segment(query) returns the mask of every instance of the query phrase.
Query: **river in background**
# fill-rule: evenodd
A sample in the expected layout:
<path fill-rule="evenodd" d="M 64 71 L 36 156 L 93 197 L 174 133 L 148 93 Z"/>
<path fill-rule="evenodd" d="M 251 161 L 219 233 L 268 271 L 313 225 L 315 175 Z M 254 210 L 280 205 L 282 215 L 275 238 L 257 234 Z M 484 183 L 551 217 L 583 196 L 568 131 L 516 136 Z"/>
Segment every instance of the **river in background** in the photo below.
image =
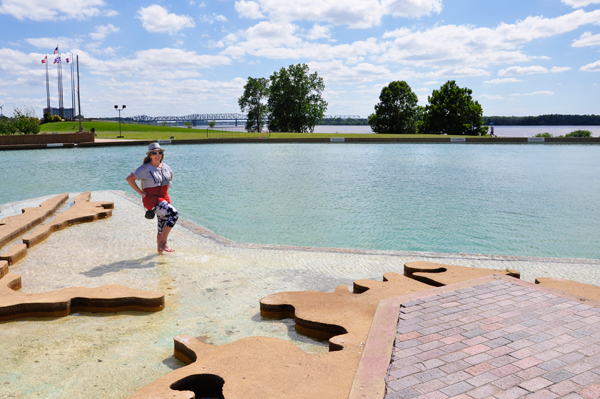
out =
<path fill-rule="evenodd" d="M 589 258 L 600 259 L 600 173 L 600 147 L 596 145 L 481 144 L 463 145 L 439 144 L 245 144 L 175 145 L 166 147 L 166 162 L 174 169 L 175 179 L 169 195 L 182 216 L 234 241 L 254 243 L 346 248 Z M 145 146 L 111 147 L 8 151 L 2 152 L 0 204 L 53 194 L 91 190 L 123 190 L 134 195 L 124 178 L 142 162 Z"/>
<path fill-rule="evenodd" d="M 576 130 L 587 130 L 591 131 L 593 137 L 600 137 L 600 126 L 494 126 L 494 133 L 500 137 L 532 137 L 539 133 L 547 132 L 551 134 L 555 137 L 567 134 Z M 316 125 L 313 133 L 331 133 L 374 134 L 369 125 Z M 233 128 L 233 125 L 216 125 L 215 129 L 221 128 L 225 130 Z M 209 126 L 197 126 L 197 129 L 207 129 Z"/>
<path fill-rule="evenodd" d="M 494 126 L 494 133 L 500 137 L 532 137 L 539 133 L 547 132 L 556 137 L 560 135 L 565 135 L 576 130 L 588 130 L 592 132 L 592 136 L 596 137 L 600 137 L 600 126 Z M 319 125 L 314 128 L 314 133 L 345 133 L 368 134 L 373 134 L 369 125 Z"/>

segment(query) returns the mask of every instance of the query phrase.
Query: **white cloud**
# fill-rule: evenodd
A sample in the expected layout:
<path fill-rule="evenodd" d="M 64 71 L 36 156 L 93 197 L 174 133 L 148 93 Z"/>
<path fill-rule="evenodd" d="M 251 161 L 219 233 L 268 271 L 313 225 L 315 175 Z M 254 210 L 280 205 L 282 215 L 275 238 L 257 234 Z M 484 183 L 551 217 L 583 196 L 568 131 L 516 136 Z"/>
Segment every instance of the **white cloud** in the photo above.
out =
<path fill-rule="evenodd" d="M 235 9 L 241 17 L 245 18 L 256 19 L 264 18 L 265 16 L 261 13 L 260 9 L 260 5 L 254 1 L 246 1 L 243 0 L 235 2 Z"/>
<path fill-rule="evenodd" d="M 500 79 L 494 79 L 486 81 L 484 81 L 484 83 L 491 84 L 497 84 L 512 83 L 523 82 L 523 80 L 521 80 L 514 78 L 504 78 Z"/>
<path fill-rule="evenodd" d="M 324 79 L 326 84 L 345 83 L 351 82 L 355 84 L 360 84 L 377 80 L 391 80 L 393 76 L 390 70 L 382 66 L 375 65 L 366 63 L 362 63 L 351 67 L 346 65 L 340 60 L 334 60 L 325 62 L 312 62 L 308 63 L 311 71 L 316 70 Z"/>
<path fill-rule="evenodd" d="M 549 96 L 554 95 L 554 93 L 550 91 L 537 91 L 530 93 L 526 93 L 522 94 L 518 93 L 512 94 L 512 96 Z"/>
<path fill-rule="evenodd" d="M 55 38 L 29 38 L 25 39 L 26 42 L 35 47 L 41 49 L 45 49 L 48 53 L 52 54 L 54 50 L 58 45 L 61 52 L 68 51 L 79 46 L 81 42 L 80 38 L 66 37 L 57 37 Z"/>
<path fill-rule="evenodd" d="M 230 64 L 230 59 L 221 55 L 207 55 L 197 54 L 193 51 L 186 51 L 178 49 L 167 48 L 161 49 L 153 49 L 136 52 L 136 59 L 130 60 L 116 61 L 116 63 L 122 63 L 126 66 L 130 65 L 135 68 L 131 71 L 143 69 L 169 69 L 178 70 L 206 68 L 219 65 L 225 65 Z M 112 61 L 104 61 L 109 64 Z M 165 72 L 160 71 L 161 75 Z"/>
<path fill-rule="evenodd" d="M 580 47 L 595 46 L 600 45 L 600 34 L 592 35 L 592 33 L 588 31 L 582 34 L 579 39 L 575 40 L 574 41 L 572 45 L 574 47 Z"/>
<path fill-rule="evenodd" d="M 237 36 L 234 34 L 229 34 L 226 36 L 221 40 L 217 42 L 211 40 L 209 43 L 209 47 L 218 48 L 223 48 L 227 45 L 230 45 L 238 40 Z"/>
<path fill-rule="evenodd" d="M 579 10 L 554 18 L 530 17 L 512 24 L 501 24 L 494 28 L 478 28 L 468 25 L 438 25 L 426 30 L 405 27 L 385 32 L 381 39 L 371 38 L 347 44 L 316 43 L 311 41 L 321 37 L 328 38 L 333 21 L 326 25 L 316 23 L 307 31 L 303 31 L 296 25 L 289 22 L 274 22 L 274 15 L 284 14 L 297 5 L 283 2 L 272 3 L 268 0 L 255 0 L 263 14 L 268 15 L 271 20 L 260 22 L 240 34 L 241 41 L 228 45 L 221 54 L 239 58 L 248 56 L 293 60 L 309 59 L 315 62 L 323 62 L 343 59 L 346 66 L 367 63 L 378 65 L 400 64 L 410 68 L 430 68 L 411 75 L 417 78 L 439 79 L 466 76 L 489 76 L 487 69 L 490 64 L 504 64 L 513 65 L 542 58 L 548 60 L 547 56 L 530 56 L 524 53 L 522 45 L 536 39 L 558 35 L 600 20 L 600 10 L 589 12 Z M 312 18 L 310 13 L 324 12 L 331 4 L 326 1 L 320 4 L 320 11 L 314 9 L 301 11 L 307 15 L 296 15 L 295 19 Z M 501 71 L 507 75 L 517 75 L 527 71 L 514 67 Z M 299 0 L 301 4 L 308 4 L 311 0 Z M 357 4 L 350 2 L 347 11 Z M 222 42 L 212 44 L 222 46 Z M 549 72 L 545 69 L 536 72 Z"/>
<path fill-rule="evenodd" d="M 336 25 L 347 25 L 353 28 L 366 28 L 379 25 L 383 16 L 388 15 L 399 17 L 418 17 L 435 13 L 440 13 L 442 6 L 442 0 L 347 0 L 343 2 L 336 0 L 298 0 L 291 2 L 276 0 L 261 0 L 246 2 L 242 0 L 237 3 L 256 3 L 263 14 L 267 14 L 272 22 L 291 22 L 300 20 L 321 21 Z"/>
<path fill-rule="evenodd" d="M 148 109 L 159 109 L 161 113 L 149 115 L 169 114 L 182 115 L 193 113 L 200 113 L 221 112 L 225 109 L 237 109 L 237 99 L 242 93 L 245 79 L 237 78 L 227 81 L 212 81 L 201 79 L 194 79 L 172 80 L 168 78 L 160 78 L 152 81 L 127 79 L 122 81 L 109 78 L 98 83 L 107 89 L 102 92 L 103 95 L 96 99 L 96 107 L 102 109 L 112 109 L 116 92 L 120 98 L 126 98 L 129 115 L 137 115 L 148 113 Z M 96 111 L 97 114 L 105 111 Z M 173 93 L 178 93 L 174 97 Z M 165 102 L 165 98 L 170 100 Z"/>
<path fill-rule="evenodd" d="M 578 8 L 585 7 L 591 4 L 600 4 L 600 0 L 562 0 L 563 3 L 574 8 Z"/>
<path fill-rule="evenodd" d="M 382 39 L 392 39 L 386 42 L 388 47 L 380 62 L 395 62 L 416 67 L 438 67 L 442 65 L 450 67 L 477 65 L 484 68 L 491 64 L 512 64 L 529 61 L 535 58 L 523 53 L 522 45 L 536 39 L 556 36 L 576 29 L 583 25 L 595 23 L 600 20 L 600 10 L 589 11 L 578 10 L 555 18 L 530 17 L 512 24 L 503 23 L 494 28 L 478 28 L 468 25 L 444 25 L 418 31 L 404 27 L 391 32 L 385 32 Z"/>
<path fill-rule="evenodd" d="M 141 20 L 144 28 L 151 33 L 166 33 L 173 34 L 182 29 L 195 27 L 195 23 L 191 17 L 184 15 L 179 15 L 168 13 L 167 9 L 155 4 L 148 7 L 142 7 L 138 12 L 137 18 Z"/>
<path fill-rule="evenodd" d="M 506 98 L 500 95 L 492 95 L 482 94 L 484 95 L 480 95 L 479 98 L 483 98 L 489 100 L 502 100 Z"/>
<path fill-rule="evenodd" d="M 99 41 L 104 40 L 104 39 L 108 34 L 117 32 L 121 29 L 115 27 L 111 24 L 107 24 L 109 25 L 104 25 L 96 26 L 95 31 L 89 34 L 89 35 L 93 40 L 97 40 Z"/>
<path fill-rule="evenodd" d="M 202 17 L 202 21 L 208 23 L 212 24 L 213 23 L 216 21 L 219 22 L 226 22 L 227 20 L 227 18 L 225 16 L 216 14 L 217 13 L 213 13 L 211 16 L 203 15 Z"/>
<path fill-rule="evenodd" d="M 600 60 L 583 66 L 578 70 L 582 71 L 589 72 L 600 72 Z"/>
<path fill-rule="evenodd" d="M 23 74 L 23 68 L 29 68 L 36 67 L 40 74 L 42 73 L 41 62 L 46 54 L 42 54 L 36 53 L 26 54 L 20 51 L 7 48 L 0 48 L 0 57 L 3 61 L 0 65 L 0 71 L 12 74 Z M 49 55 L 50 61 L 53 57 L 53 55 Z"/>
<path fill-rule="evenodd" d="M 523 67 L 514 66 L 498 71 L 498 76 L 516 76 L 533 74 L 537 74 L 548 73 L 548 69 L 544 67 L 540 66 L 535 66 Z"/>
<path fill-rule="evenodd" d="M 0 7 L 0 14 L 4 14 L 11 15 L 19 20 L 30 19 L 35 21 L 54 20 L 59 19 L 63 20 L 68 19 L 77 19 L 81 20 L 96 16 L 103 15 L 110 16 L 117 15 L 116 11 L 104 9 L 106 3 L 102 0 L 80 0 L 76 1 L 66 0 L 55 0 L 51 1 L 45 0 L 2 0 Z"/>
<path fill-rule="evenodd" d="M 328 25 L 324 26 L 316 24 L 313 25 L 313 26 L 306 36 L 309 40 L 315 40 L 323 38 L 325 38 L 329 39 L 331 36 L 330 30 L 332 26 L 333 25 Z"/>
<path fill-rule="evenodd" d="M 555 67 L 557 66 L 553 67 L 550 70 L 551 73 L 561 73 L 567 71 L 571 69 L 571 67 Z"/>

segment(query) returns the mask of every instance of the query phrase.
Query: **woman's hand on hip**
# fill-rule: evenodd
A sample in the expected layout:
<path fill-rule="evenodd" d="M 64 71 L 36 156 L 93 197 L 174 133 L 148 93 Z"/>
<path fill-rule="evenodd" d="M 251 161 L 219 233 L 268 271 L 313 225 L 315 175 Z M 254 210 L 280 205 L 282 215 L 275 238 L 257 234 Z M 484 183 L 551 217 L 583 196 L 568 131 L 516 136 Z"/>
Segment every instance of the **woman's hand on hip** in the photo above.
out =
<path fill-rule="evenodd" d="M 142 198 L 145 198 L 147 194 L 145 191 L 141 191 L 140 194 Z"/>

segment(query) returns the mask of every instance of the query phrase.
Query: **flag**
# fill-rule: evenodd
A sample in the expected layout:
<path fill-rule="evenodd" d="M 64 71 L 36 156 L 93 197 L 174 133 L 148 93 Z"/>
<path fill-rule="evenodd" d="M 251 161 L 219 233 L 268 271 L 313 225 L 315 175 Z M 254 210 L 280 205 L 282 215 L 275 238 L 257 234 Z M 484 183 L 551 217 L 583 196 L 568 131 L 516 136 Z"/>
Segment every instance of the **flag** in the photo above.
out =
<path fill-rule="evenodd" d="M 58 54 L 58 45 L 54 51 L 54 54 Z"/>
<path fill-rule="evenodd" d="M 60 63 L 60 57 L 56 57 L 54 61 L 54 64 L 59 63 Z"/>
<path fill-rule="evenodd" d="M 47 56 L 41 61 L 43 63 L 41 64 L 47 63 Z"/>
<path fill-rule="evenodd" d="M 66 58 L 66 63 L 69 64 L 70 62 L 69 58 Z"/>

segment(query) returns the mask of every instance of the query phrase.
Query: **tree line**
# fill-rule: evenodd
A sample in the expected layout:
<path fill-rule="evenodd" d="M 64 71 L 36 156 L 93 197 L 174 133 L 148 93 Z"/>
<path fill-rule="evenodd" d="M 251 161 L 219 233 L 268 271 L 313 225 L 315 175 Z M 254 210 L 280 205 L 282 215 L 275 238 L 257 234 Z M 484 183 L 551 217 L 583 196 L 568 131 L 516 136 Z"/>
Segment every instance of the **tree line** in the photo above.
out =
<path fill-rule="evenodd" d="M 382 89 L 379 103 L 375 105 L 375 112 L 369 116 L 367 122 L 375 133 L 414 134 L 482 135 L 487 133 L 488 128 L 484 124 L 481 105 L 472 99 L 472 89 L 460 88 L 455 81 L 449 81 L 433 92 L 428 98 L 428 104 L 423 107 L 417 105 L 418 99 L 416 95 L 405 81 L 394 81 Z M 247 113 L 246 131 L 260 132 L 266 124 L 271 132 L 312 132 L 315 125 L 321 123 L 328 104 L 322 97 L 325 86 L 322 78 L 315 72 L 311 74 L 306 64 L 295 64 L 275 72 L 268 78 L 257 78 L 249 77 L 245 85 L 243 94 L 238 101 L 241 111 Z"/>

